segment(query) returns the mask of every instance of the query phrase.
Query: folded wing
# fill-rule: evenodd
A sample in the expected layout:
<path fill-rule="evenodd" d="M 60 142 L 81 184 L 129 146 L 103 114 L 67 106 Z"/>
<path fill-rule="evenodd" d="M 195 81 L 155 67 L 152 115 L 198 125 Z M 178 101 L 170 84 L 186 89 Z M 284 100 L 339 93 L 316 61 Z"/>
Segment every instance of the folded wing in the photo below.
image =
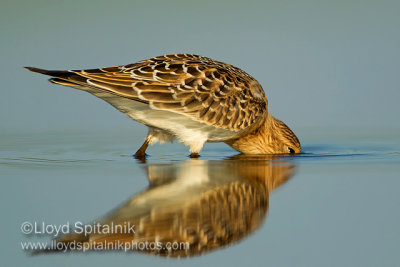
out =
<path fill-rule="evenodd" d="M 53 82 L 76 87 L 88 87 L 107 91 L 109 93 L 148 104 L 154 110 L 164 110 L 187 116 L 194 120 L 220 128 L 236 132 L 245 130 L 263 120 L 267 115 L 267 100 L 261 86 L 253 77 L 236 67 L 201 56 L 186 54 L 172 54 L 153 58 L 133 64 L 105 68 L 86 70 L 76 70 L 65 72 L 57 72 L 59 74 L 43 73 L 57 77 Z"/>

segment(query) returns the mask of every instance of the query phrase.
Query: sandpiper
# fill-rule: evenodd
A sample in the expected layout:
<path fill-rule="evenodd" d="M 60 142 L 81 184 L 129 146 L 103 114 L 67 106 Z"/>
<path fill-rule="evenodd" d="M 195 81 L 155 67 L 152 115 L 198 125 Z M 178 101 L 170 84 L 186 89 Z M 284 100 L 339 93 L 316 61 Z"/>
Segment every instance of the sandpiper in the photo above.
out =
<path fill-rule="evenodd" d="M 71 250 L 79 251 L 75 244 L 79 244 L 88 251 L 116 250 L 135 251 L 161 256 L 174 257 L 187 257 L 201 255 L 235 243 L 245 238 L 259 228 L 265 219 L 269 206 L 269 195 L 278 187 L 284 184 L 295 174 L 296 168 L 290 161 L 281 160 L 279 165 L 273 162 L 277 155 L 269 156 L 237 155 L 226 160 L 200 161 L 191 160 L 172 164 L 149 164 L 145 166 L 145 171 L 150 183 L 148 188 L 134 195 L 122 205 L 91 223 L 86 225 L 100 225 L 100 231 L 67 233 L 56 238 L 57 245 L 49 249 L 33 251 L 36 254 Z M 160 249 L 168 242 L 182 244 L 179 248 L 169 249 Z M 151 244 L 159 244 L 156 250 L 151 245 L 143 248 L 134 245 L 145 242 Z M 128 226 L 134 226 L 134 234 Z M 111 228 L 117 231 L 103 231 Z"/>
<path fill-rule="evenodd" d="M 237 67 L 202 56 L 190 54 L 171 54 L 152 58 L 131 64 L 96 69 L 60 71 L 26 67 L 30 71 L 52 76 L 50 82 L 86 91 L 106 101 L 131 118 L 148 126 L 149 131 L 143 144 L 136 153 L 136 157 L 144 157 L 148 145 L 157 142 L 173 141 L 175 138 L 190 148 L 190 157 L 197 157 L 206 142 L 224 142 L 240 152 L 247 154 L 264 154 L 301 153 L 301 146 L 299 140 L 286 124 L 272 116 L 268 111 L 268 102 L 263 89 L 256 79 Z"/>

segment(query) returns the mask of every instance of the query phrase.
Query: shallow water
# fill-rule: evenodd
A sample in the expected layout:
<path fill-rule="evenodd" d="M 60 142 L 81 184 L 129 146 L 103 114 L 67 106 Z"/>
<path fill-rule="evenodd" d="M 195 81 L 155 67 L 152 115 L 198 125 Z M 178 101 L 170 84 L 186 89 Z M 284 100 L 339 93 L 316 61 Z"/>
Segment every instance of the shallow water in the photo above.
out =
<path fill-rule="evenodd" d="M 303 154 L 289 157 L 243 157 L 223 144 L 207 144 L 199 159 L 188 159 L 188 149 L 179 144 L 150 147 L 146 161 L 135 160 L 131 155 L 140 144 L 143 133 L 92 133 L 17 134 L 0 136 L 1 203 L 3 212 L 3 240 L 9 241 L 1 248 L 16 265 L 56 265 L 68 261 L 69 265 L 97 264 L 101 266 L 114 265 L 184 265 L 202 266 L 206 264 L 243 265 L 251 260 L 252 265 L 314 266 L 352 266 L 356 265 L 375 266 L 397 266 L 400 262 L 398 253 L 400 216 L 399 209 L 400 138 L 396 132 L 381 139 L 379 134 L 357 137 L 357 134 L 344 136 L 334 135 L 303 140 Z M 88 224 L 95 221 L 105 224 L 111 221 L 130 222 L 135 225 L 135 240 L 160 241 L 190 241 L 190 250 L 132 252 L 79 252 L 42 254 L 33 256 L 21 248 L 21 242 L 50 241 L 53 236 L 48 234 L 24 235 L 20 229 L 23 222 L 63 225 L 78 222 Z M 189 255 L 188 259 L 173 259 L 156 256 L 150 254 L 167 254 L 172 257 Z M 85 241 L 85 237 L 67 236 L 63 239 Z M 127 234 L 107 238 L 133 240 Z"/>

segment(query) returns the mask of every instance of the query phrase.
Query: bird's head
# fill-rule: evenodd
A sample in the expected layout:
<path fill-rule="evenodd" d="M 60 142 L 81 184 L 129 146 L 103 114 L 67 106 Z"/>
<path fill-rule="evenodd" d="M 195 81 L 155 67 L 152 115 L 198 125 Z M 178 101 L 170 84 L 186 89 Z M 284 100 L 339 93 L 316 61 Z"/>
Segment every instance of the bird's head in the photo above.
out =
<path fill-rule="evenodd" d="M 281 121 L 270 115 L 265 127 L 266 127 L 267 131 L 266 135 L 269 140 L 267 146 L 271 148 L 275 153 L 280 153 L 293 154 L 301 152 L 301 145 L 297 137 L 293 132 L 286 124 Z"/>
<path fill-rule="evenodd" d="M 301 145 L 297 137 L 286 124 L 269 114 L 267 118 L 262 125 L 255 130 L 246 135 L 234 140 L 231 140 L 226 143 L 235 149 L 245 154 L 293 154 L 301 152 Z"/>

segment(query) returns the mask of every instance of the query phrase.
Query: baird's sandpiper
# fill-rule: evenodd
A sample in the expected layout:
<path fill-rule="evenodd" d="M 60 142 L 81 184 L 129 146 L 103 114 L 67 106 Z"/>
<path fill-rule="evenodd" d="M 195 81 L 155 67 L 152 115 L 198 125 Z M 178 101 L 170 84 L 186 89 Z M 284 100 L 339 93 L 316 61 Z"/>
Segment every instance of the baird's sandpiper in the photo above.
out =
<path fill-rule="evenodd" d="M 185 145 L 190 147 L 191 157 L 196 157 L 206 142 L 224 142 L 240 152 L 247 154 L 265 154 L 298 153 L 302 150 L 299 140 L 287 125 L 269 114 L 267 107 L 268 102 L 262 87 L 253 77 L 237 67 L 205 57 L 189 54 L 172 54 L 152 58 L 132 64 L 95 69 L 81 70 L 56 71 L 27 67 L 31 71 L 52 76 L 50 82 L 71 87 L 86 91 L 106 101 L 131 118 L 148 126 L 149 131 L 145 141 L 136 153 L 137 157 L 143 157 L 149 144 L 157 142 L 171 141 L 176 138 Z"/>

